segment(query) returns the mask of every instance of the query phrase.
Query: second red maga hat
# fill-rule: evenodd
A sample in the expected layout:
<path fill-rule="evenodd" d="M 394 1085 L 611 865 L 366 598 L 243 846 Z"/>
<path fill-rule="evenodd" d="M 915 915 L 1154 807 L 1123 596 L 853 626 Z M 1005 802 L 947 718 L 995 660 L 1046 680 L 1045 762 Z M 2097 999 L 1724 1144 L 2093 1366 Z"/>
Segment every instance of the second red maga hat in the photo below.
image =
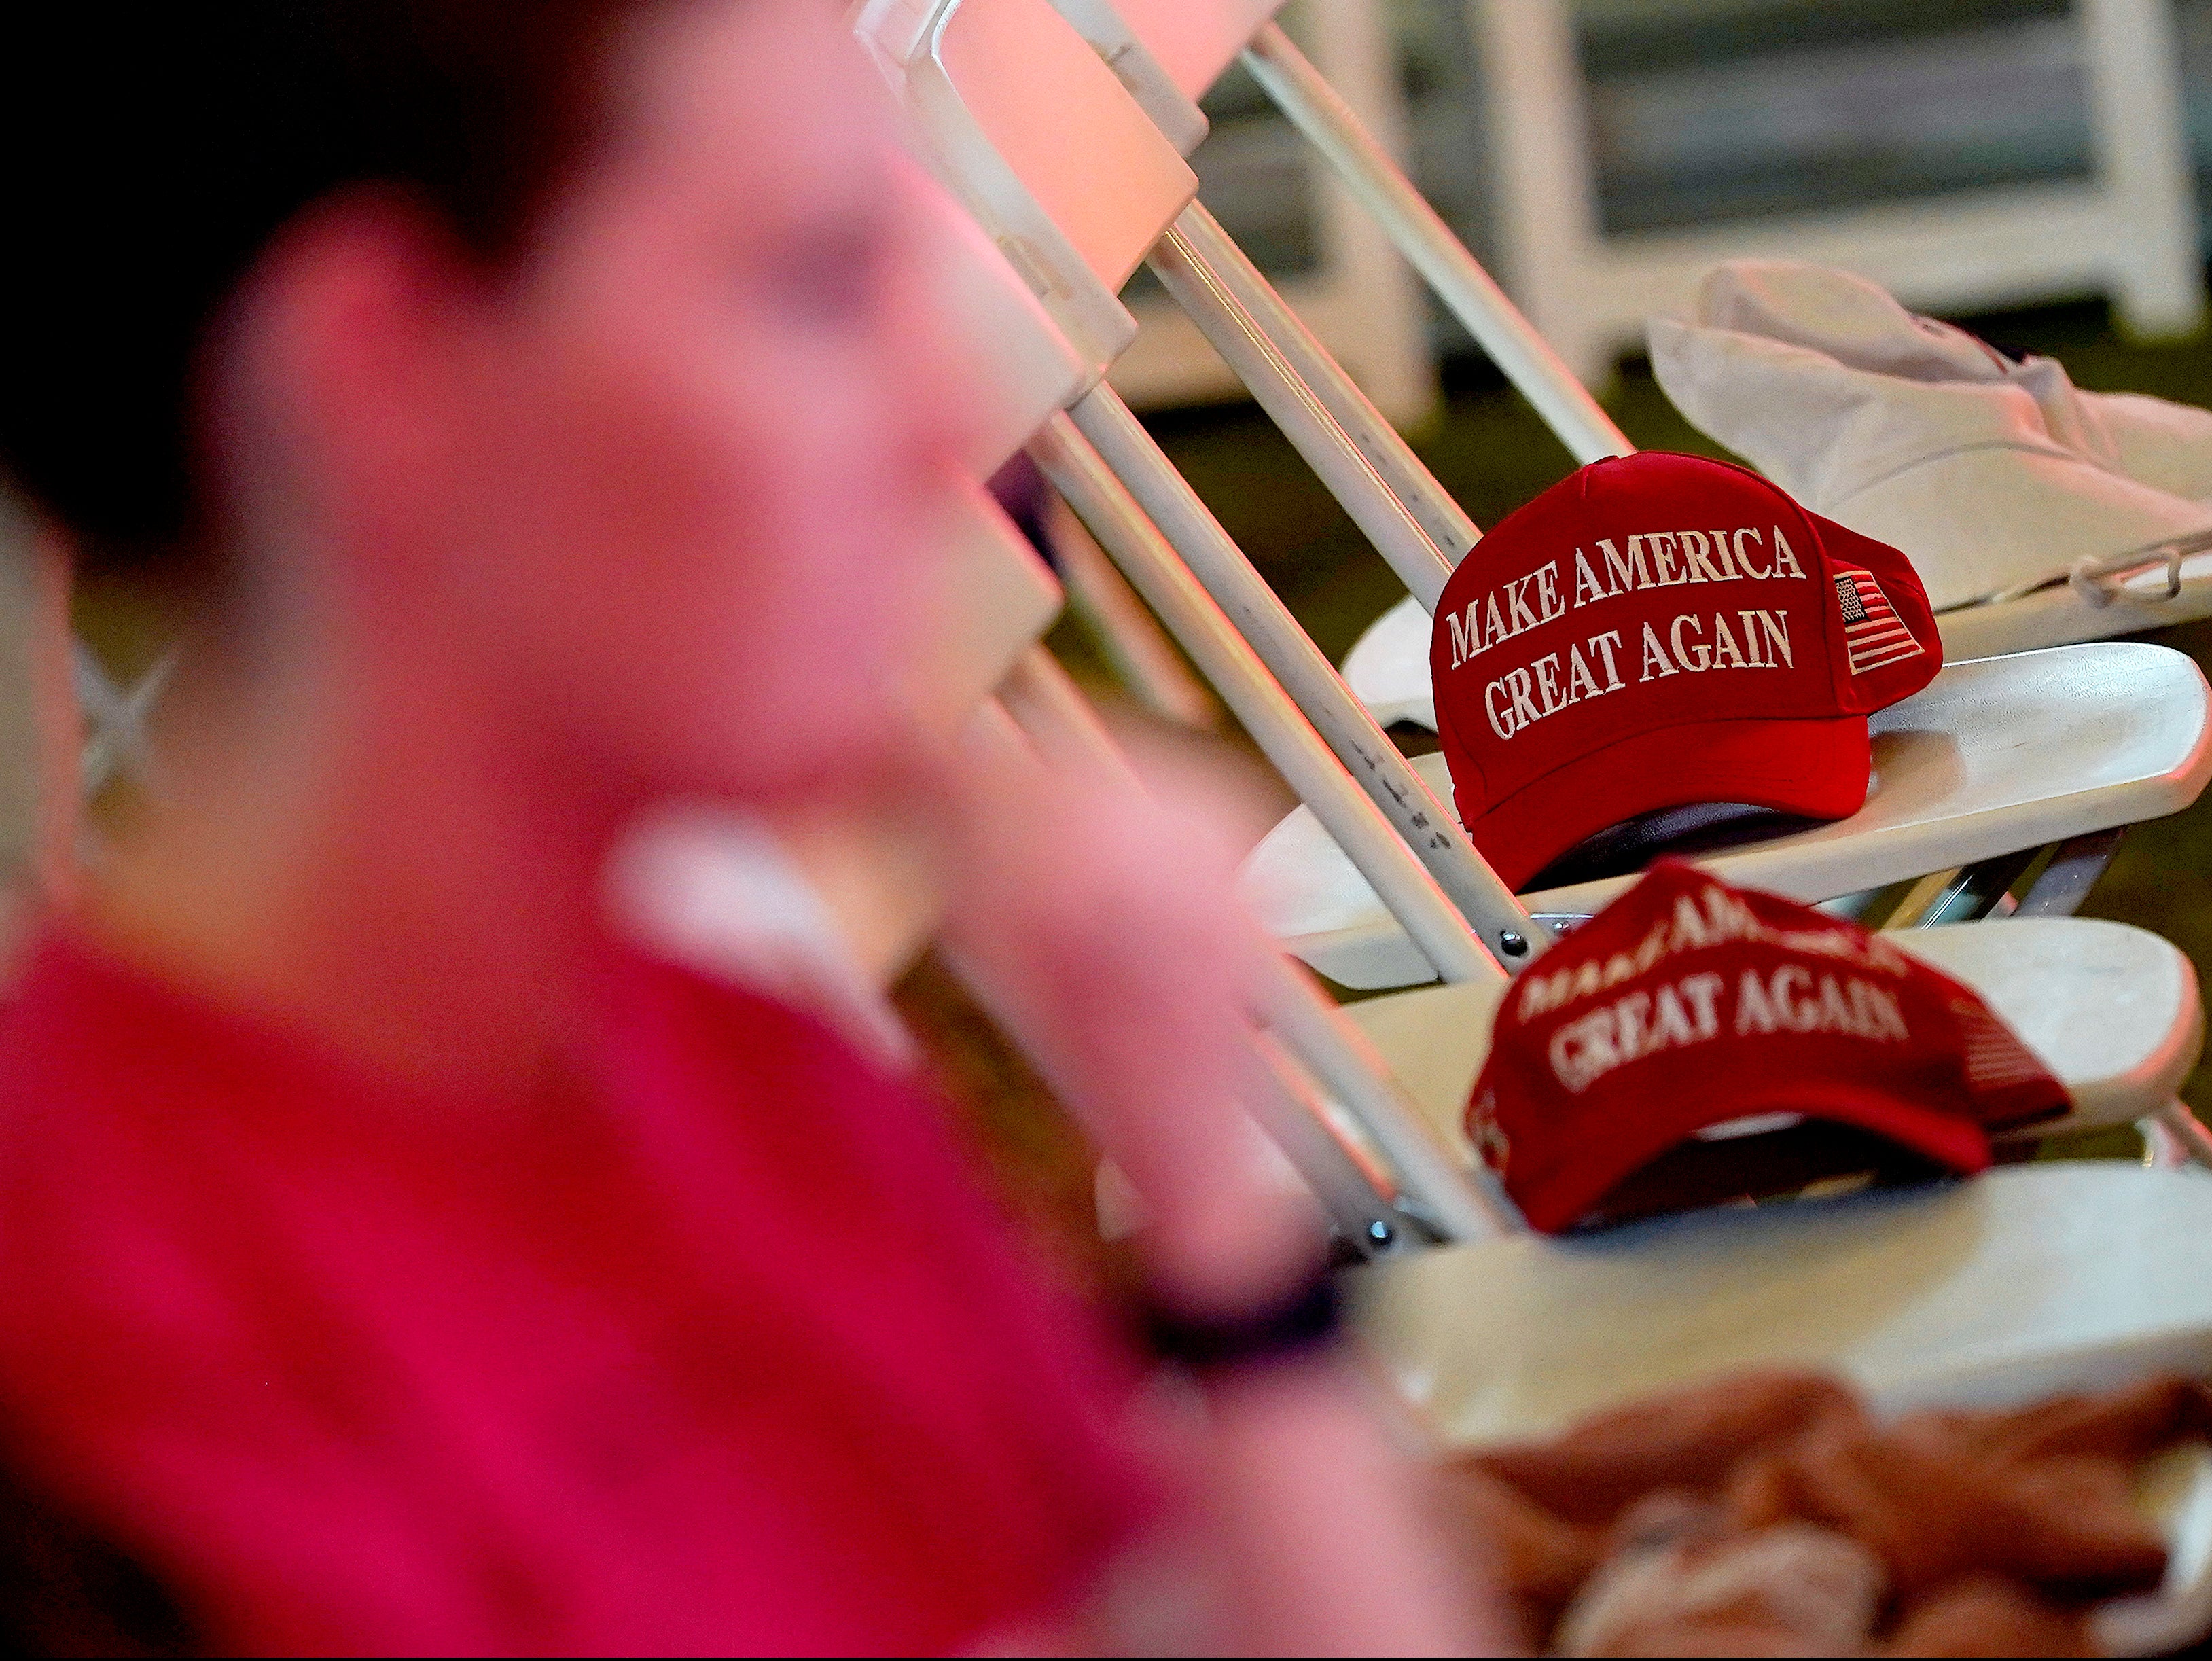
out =
<path fill-rule="evenodd" d="M 1646 453 L 1589 465 L 1508 517 L 1475 546 L 1448 581 L 1436 611 L 1431 665 L 1440 737 L 1462 823 L 1503 879 L 1516 888 L 1589 837 L 1648 812 L 1700 803 L 1738 803 L 1825 819 L 1846 816 L 1863 805 L 1871 770 L 1867 715 L 1924 687 L 1942 666 L 1940 639 L 1921 584 L 1901 552 L 1808 512 L 1756 474 L 1705 458 Z"/>
<path fill-rule="evenodd" d="M 1972 1173 L 1990 1163 L 1989 1130 L 2036 1122 L 2068 1107 L 2064 1089 L 1970 989 L 1905 953 L 1883 935 L 1774 895 L 1732 887 L 1681 861 L 1666 860 L 1593 921 L 1568 934 L 1518 978 L 1505 997 L 1467 1116 L 1470 1136 L 1533 1226 L 1547 1231 L 1797 1189 L 1825 1177 L 1889 1169 Z"/>

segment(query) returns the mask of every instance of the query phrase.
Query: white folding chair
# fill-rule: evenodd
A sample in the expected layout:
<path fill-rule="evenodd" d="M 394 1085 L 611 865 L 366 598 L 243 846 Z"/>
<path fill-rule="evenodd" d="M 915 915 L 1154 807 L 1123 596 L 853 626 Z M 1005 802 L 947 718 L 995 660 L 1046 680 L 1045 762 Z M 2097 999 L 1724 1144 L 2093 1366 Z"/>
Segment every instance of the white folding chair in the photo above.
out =
<path fill-rule="evenodd" d="M 1080 204 L 1088 219 L 1063 236 L 1044 290 L 1086 299 L 1065 307 L 1080 327 L 1107 306 L 1103 285 L 1120 279 L 1165 221 L 1152 264 L 1401 576 L 1422 608 L 1433 604 L 1443 573 L 1474 543 L 1476 530 L 1213 222 L 1176 188 L 1137 203 L 1127 185 L 1170 173 L 1164 134 L 1188 143 L 1196 129 L 1145 40 L 1095 0 L 1069 9 L 1086 32 L 1088 83 L 1072 75 L 1042 94 L 1056 72 L 1032 57 L 950 51 L 965 28 L 984 36 L 1017 0 L 939 1 L 936 37 L 912 45 L 910 69 L 958 99 L 962 80 L 983 109 L 1007 98 L 994 77 L 1028 77 L 1032 120 L 988 131 L 978 119 L 950 125 L 936 143 L 949 178 L 1006 244 L 1039 220 L 1079 132 L 1086 166 L 1109 186 Z M 1770 885 L 1820 899 L 2174 811 L 2204 782 L 2208 694 L 2192 665 L 2112 647 L 2021 666 L 1953 673 L 1910 709 L 1928 740 L 1884 769 L 1894 793 L 1852 819 L 1762 849 L 1759 867 Z M 1192 566 L 1244 622 L 1255 644 L 1318 726 L 1351 736 L 1338 683 L 1301 659 L 1269 597 L 1215 580 L 1219 531 L 1111 423 L 1093 423 L 1102 449 Z M 1309 818 L 1293 815 L 1255 862 L 1255 891 L 1279 927 L 1307 921 L 1305 910 L 1333 911 L 1335 931 L 1352 927 L 1339 861 Z M 1519 344 L 1516 368 L 1550 405 L 1571 417 L 1583 449 L 1616 453 L 1627 447 L 1500 295 L 1462 279 L 1457 289 L 1494 337 Z M 1316 131 L 1326 133 L 1371 194 L 1403 207 L 1411 190 L 1380 151 L 1361 157 L 1346 112 L 1333 119 L 1294 48 L 1267 25 L 1267 60 Z M 1194 77 L 1218 64 L 1252 9 L 1230 4 L 1213 9 L 1221 26 L 1199 52 L 1188 7 L 1161 37 Z M 2113 770 L 2103 748 L 2114 722 L 2171 733 L 2177 708 L 2191 729 L 2179 757 L 2169 743 L 2148 764 Z M 1480 273 L 1439 222 L 1398 212 L 1411 251 L 1446 274 Z M 1950 721 L 2038 705 L 2036 766 L 2023 763 L 2022 730 L 1951 729 Z M 1339 751 L 1357 765 L 1370 761 L 1370 721 Z M 1431 761 L 1418 800 L 1426 819 L 1439 776 Z M 1031 0 L 1025 43 L 1051 38 Z M 1392 756 L 1375 775 L 1395 794 L 1403 788 Z M 990 165 L 967 168 L 967 152 L 987 149 Z M 1120 67 L 1119 99 L 1097 64 Z M 1119 216 L 1114 234 L 1101 234 L 1098 220 Z M 1847 867 L 1848 887 L 1826 887 Z"/>
<path fill-rule="evenodd" d="M 1036 459 L 1291 785 L 1358 864 L 1441 976 L 1464 980 L 1495 974 L 1493 958 L 1528 955 L 1543 940 L 1417 774 L 1338 680 L 1329 665 L 1112 391 L 1093 384 L 1032 445 Z M 1134 325 L 1112 293 L 1173 225 L 1204 236 L 1212 222 L 1192 204 L 1196 182 L 1162 129 L 1194 143 L 1204 119 L 1133 42 L 1110 58 L 1091 47 L 1042 0 L 939 0 L 916 11 L 881 0 L 861 9 L 856 21 L 913 119 L 921 151 L 988 232 L 1097 377 L 1127 341 Z M 1433 594 L 1450 569 L 1423 526 L 1386 490 L 1360 499 L 1370 527 Z M 1364 453 L 1334 442 L 1332 459 L 1347 475 L 1369 465 Z M 1398 441 L 1370 408 L 1364 411 L 1370 435 Z"/>
<path fill-rule="evenodd" d="M 1911 877 L 2162 816 L 2189 806 L 2212 778 L 2212 735 L 2204 679 L 2187 657 L 2155 646 L 2116 642 L 1949 666 L 1923 692 L 1872 717 L 1875 777 L 1866 806 L 1851 818 L 1696 858 L 1723 879 L 1818 904 Z M 1248 897 L 1290 951 L 1331 978 L 1357 989 L 1407 985 L 1427 974 L 1316 823 L 1295 812 L 1271 831 L 1247 863 Z M 1522 896 L 1537 915 L 1589 916 L 1635 880 L 1629 873 Z M 1414 764 L 1441 790 L 1449 782 L 1442 756 L 1432 754 Z M 2087 891 L 2069 888 L 2067 910 Z M 2055 910 L 2048 893 L 2033 912 Z"/>

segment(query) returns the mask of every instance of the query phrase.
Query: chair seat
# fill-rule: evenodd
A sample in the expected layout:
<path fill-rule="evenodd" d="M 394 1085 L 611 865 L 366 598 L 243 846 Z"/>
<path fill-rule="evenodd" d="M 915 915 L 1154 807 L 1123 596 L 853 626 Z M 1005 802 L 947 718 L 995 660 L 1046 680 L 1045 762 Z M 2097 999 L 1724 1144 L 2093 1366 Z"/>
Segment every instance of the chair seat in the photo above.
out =
<path fill-rule="evenodd" d="M 2013 1133 L 2009 1141 L 2037 1141 L 2057 1134 L 2132 1123 L 2172 1099 L 2203 1047 L 2203 1017 L 2194 971 L 2187 958 L 2157 935 L 2124 924 L 2076 918 L 2045 918 L 1961 924 L 1893 933 L 1886 939 L 1974 989 L 2064 1085 L 2074 1104 L 2069 1115 Z M 1484 983 L 1426 987 L 1362 1001 L 1346 1009 L 1407 1092 L 1449 1141 L 1471 1161 L 1476 1156 L 1463 1131 L 1463 1111 L 1486 1055 L 1497 1006 L 1507 986 Z"/>
<path fill-rule="evenodd" d="M 1850 818 L 1698 859 L 1724 879 L 1813 903 L 2099 830 L 2160 817 L 2190 805 L 2212 776 L 2212 695 L 2194 663 L 2178 652 L 2135 642 L 2102 642 L 1951 665 L 1924 691 L 1872 717 L 1874 773 L 1866 805 Z M 1277 825 L 1246 861 L 1246 897 L 1288 950 L 1339 983 L 1365 989 L 1419 984 L 1434 972 L 1311 814 L 1301 807 Z M 1632 873 L 1522 896 L 1533 912 L 1594 913 L 1634 882 Z M 1450 800 L 1449 775 L 1440 754 L 1415 764 L 1442 800 Z"/>
<path fill-rule="evenodd" d="M 2064 1085 L 2075 1105 L 2067 1118 L 2015 1132 L 2013 1140 L 2037 1140 L 2057 1133 L 2131 1123 L 2172 1100 L 2196 1064 L 2203 1045 L 2204 1020 L 2197 977 L 2188 957 L 2157 934 L 2124 924 L 2081 918 L 2039 918 L 1978 922 L 1895 932 L 1884 938 L 1974 989 Z"/>
<path fill-rule="evenodd" d="M 1734 1370 L 1781 1367 L 1815 1369 L 1848 1379 L 1885 1414 L 1926 1407 L 2006 1409 L 2064 1392 L 2116 1388 L 2159 1371 L 2212 1377 L 2212 1177 L 2198 1171 L 2152 1171 L 2110 1161 L 2008 1167 L 1963 1183 L 1698 1214 L 1571 1239 L 1530 1236 L 1417 1254 L 1352 1273 L 1361 1338 L 1402 1394 L 1447 1445 L 1474 1446 L 1554 1435 L 1583 1417 Z M 2100 1653 L 2163 1654 L 2187 1646 L 2212 1625 L 2212 1461 L 2200 1444 L 2155 1462 L 2136 1498 L 2172 1553 L 2166 1581 L 2155 1594 L 2105 1605 L 2093 1619 Z"/>
<path fill-rule="evenodd" d="M 2002 1168 L 1966 1183 L 1707 1212 L 1577 1238 L 1525 1237 L 1415 1254 L 1353 1273 L 1362 1337 L 1406 1396 L 1452 1445 L 1478 1445 L 1554 1433 L 1584 1415 L 1737 1368 L 1788 1366 L 1823 1369 L 1850 1380 L 1885 1411 L 1924 1405 L 2009 1406 L 2065 1390 L 2106 1388 L 2166 1368 L 2212 1377 L 2212 1177 L 2107 1162 L 2061 1162 Z"/>

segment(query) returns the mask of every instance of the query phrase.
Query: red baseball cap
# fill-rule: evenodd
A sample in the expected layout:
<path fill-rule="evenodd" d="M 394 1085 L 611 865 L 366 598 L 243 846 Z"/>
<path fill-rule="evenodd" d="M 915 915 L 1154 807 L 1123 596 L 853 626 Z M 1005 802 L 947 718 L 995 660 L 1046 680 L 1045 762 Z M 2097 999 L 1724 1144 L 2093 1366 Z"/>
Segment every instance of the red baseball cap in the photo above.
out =
<path fill-rule="evenodd" d="M 1863 805 L 1871 770 L 1866 715 L 1921 690 L 1942 667 L 1941 644 L 1923 588 L 1903 553 L 1805 510 L 1770 483 L 1741 468 L 1698 457 L 1647 452 L 1586 465 L 1504 520 L 1472 550 L 1446 583 L 1436 612 L 1431 663 L 1439 734 L 1462 823 L 1503 879 L 1516 888 L 1589 837 L 1647 812 L 1699 803 L 1741 803 L 1814 818 L 1844 818 Z"/>
<path fill-rule="evenodd" d="M 1735 888 L 1680 861 L 1664 861 L 1607 910 L 1565 937 L 1518 978 L 1499 1009 L 1491 1050 L 1467 1111 L 1469 1135 L 1534 1227 L 1548 1231 L 1793 1190 L 1824 1178 L 1872 1170 L 1971 1173 L 1990 1164 L 1988 1131 L 2034 1122 L 2067 1110 L 2065 1090 L 1971 990 L 1857 925 L 1773 895 Z"/>

